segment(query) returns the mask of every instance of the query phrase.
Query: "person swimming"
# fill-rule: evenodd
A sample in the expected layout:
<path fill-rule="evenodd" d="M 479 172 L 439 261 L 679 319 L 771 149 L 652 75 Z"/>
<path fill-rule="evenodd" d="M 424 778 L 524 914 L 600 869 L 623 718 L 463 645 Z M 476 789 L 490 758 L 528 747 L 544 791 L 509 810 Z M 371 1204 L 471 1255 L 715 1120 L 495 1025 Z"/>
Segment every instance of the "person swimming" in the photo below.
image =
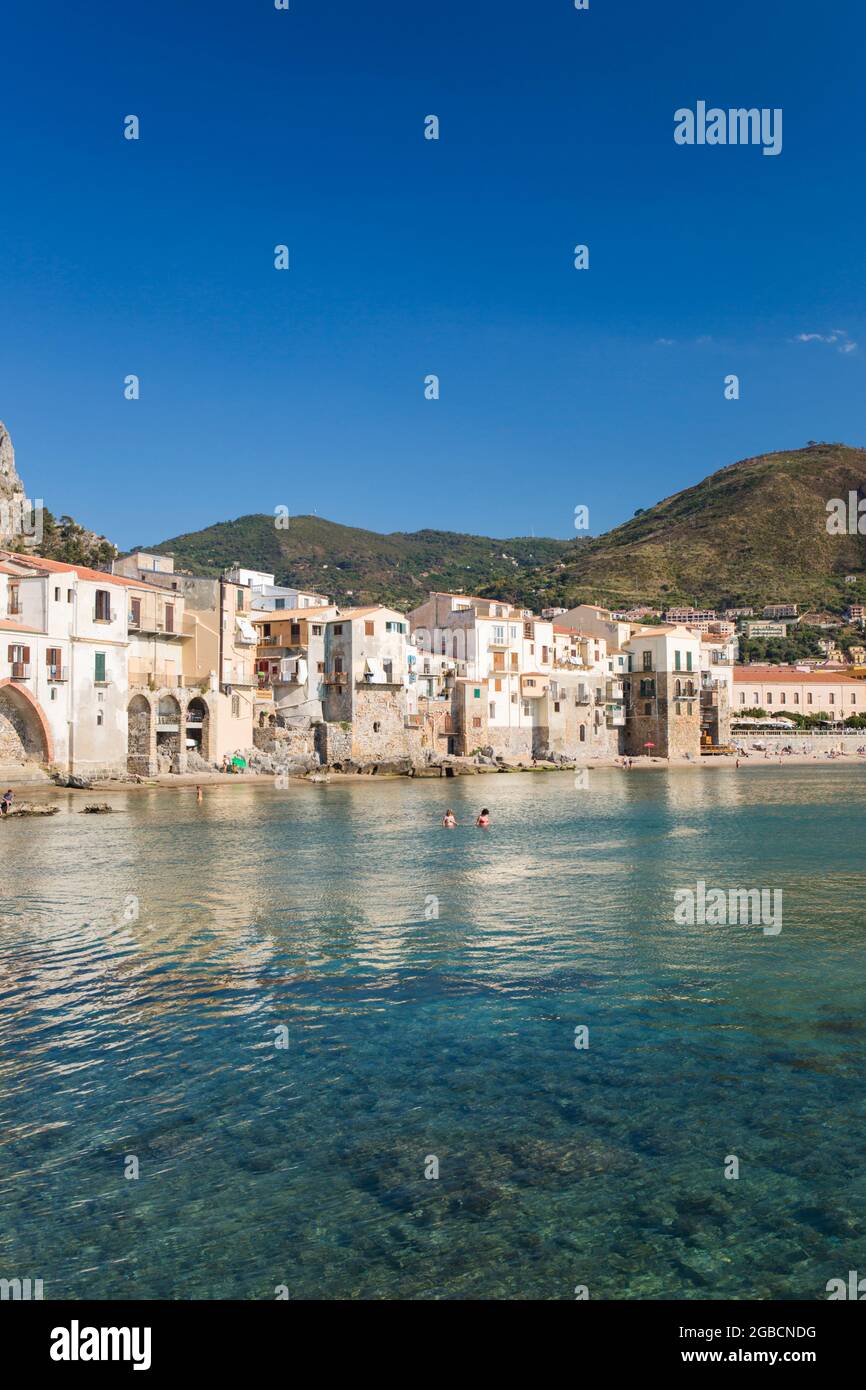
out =
<path fill-rule="evenodd" d="M 483 808 L 475 823 L 477 827 L 484 828 L 488 828 L 490 824 L 490 817 L 488 808 Z"/>
<path fill-rule="evenodd" d="M 453 828 L 457 826 L 457 822 L 452 809 L 448 808 L 442 821 L 442 826 L 448 828 Z"/>

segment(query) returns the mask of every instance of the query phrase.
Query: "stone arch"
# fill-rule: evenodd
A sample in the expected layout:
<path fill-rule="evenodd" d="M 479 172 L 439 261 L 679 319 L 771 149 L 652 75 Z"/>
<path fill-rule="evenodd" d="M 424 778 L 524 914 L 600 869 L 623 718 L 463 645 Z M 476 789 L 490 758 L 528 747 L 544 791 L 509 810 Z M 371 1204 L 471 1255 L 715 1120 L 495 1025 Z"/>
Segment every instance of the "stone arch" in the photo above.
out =
<path fill-rule="evenodd" d="M 185 764 L 185 751 L 183 730 L 184 724 L 180 703 L 173 695 L 164 692 L 158 699 L 156 710 L 156 757 L 158 763 L 168 763 L 173 770 L 179 770 Z"/>
<path fill-rule="evenodd" d="M 0 679 L 0 761 L 35 761 L 51 765 L 54 760 L 54 748 L 52 734 L 42 707 L 27 688 L 7 677 Z"/>
<path fill-rule="evenodd" d="M 127 770 L 131 773 L 146 776 L 152 775 L 155 770 L 155 736 L 152 703 L 142 694 L 136 694 L 129 703 L 127 712 L 128 730 Z"/>
<path fill-rule="evenodd" d="M 194 739 L 197 745 L 197 749 L 188 751 L 196 751 L 206 761 L 211 761 L 210 734 L 211 719 L 208 702 L 199 694 L 189 700 L 185 710 L 186 726 L 184 745 L 185 750 L 187 740 Z"/>

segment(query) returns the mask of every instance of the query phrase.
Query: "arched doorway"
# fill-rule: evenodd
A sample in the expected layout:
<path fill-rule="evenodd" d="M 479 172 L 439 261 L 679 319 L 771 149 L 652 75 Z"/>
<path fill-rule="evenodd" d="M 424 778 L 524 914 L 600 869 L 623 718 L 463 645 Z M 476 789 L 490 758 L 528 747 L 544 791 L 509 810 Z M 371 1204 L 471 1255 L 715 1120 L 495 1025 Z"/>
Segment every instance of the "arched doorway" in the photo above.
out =
<path fill-rule="evenodd" d="M 128 745 L 127 768 L 128 772 L 147 777 L 153 772 L 152 733 L 152 712 L 150 702 L 142 695 L 136 695 L 130 702 L 128 709 Z"/>
<path fill-rule="evenodd" d="M 49 764 L 53 761 L 53 744 L 49 727 L 41 707 L 28 690 L 7 678 L 0 682 L 0 764 L 22 764 L 26 763 Z"/>
<path fill-rule="evenodd" d="M 176 698 L 170 695 L 163 695 L 158 701 L 156 724 L 156 756 L 159 764 L 177 765 L 181 755 L 186 752 L 182 742 L 182 722 L 180 705 Z"/>
<path fill-rule="evenodd" d="M 186 752 L 191 753 L 196 753 L 206 761 L 210 761 L 210 719 L 208 706 L 205 700 L 197 696 L 189 701 L 186 711 Z"/>

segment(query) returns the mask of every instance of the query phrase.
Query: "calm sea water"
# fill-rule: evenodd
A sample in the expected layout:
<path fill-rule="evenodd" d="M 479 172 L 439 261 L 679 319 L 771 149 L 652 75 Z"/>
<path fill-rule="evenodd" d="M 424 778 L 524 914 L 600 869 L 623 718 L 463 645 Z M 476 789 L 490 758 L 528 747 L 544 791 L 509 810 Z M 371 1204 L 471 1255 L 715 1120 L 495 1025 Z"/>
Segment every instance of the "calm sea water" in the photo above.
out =
<path fill-rule="evenodd" d="M 595 1298 L 823 1298 L 827 1279 L 866 1269 L 866 1180 L 864 1176 L 866 769 L 764 767 L 700 772 L 593 772 L 584 791 L 565 773 L 354 785 L 210 788 L 201 807 L 190 790 L 113 794 L 114 816 L 80 815 L 82 801 L 57 793 L 58 817 L 0 825 L 0 1277 L 43 1277 L 46 1298 L 273 1298 L 280 1284 L 295 1298 L 572 1298 L 579 1283 Z M 701 879 L 710 885 L 782 888 L 785 926 L 777 938 L 752 927 L 675 926 L 673 891 Z M 464 823 L 451 833 L 437 825 L 447 803 Z M 480 804 L 493 811 L 489 833 L 471 827 Z M 740 1179 L 724 1179 L 726 1156 L 739 1157 Z M 589 1026 L 589 1049 L 575 1050 L 577 1026 Z M 123 1176 L 128 1155 L 138 1157 L 139 1179 Z"/>

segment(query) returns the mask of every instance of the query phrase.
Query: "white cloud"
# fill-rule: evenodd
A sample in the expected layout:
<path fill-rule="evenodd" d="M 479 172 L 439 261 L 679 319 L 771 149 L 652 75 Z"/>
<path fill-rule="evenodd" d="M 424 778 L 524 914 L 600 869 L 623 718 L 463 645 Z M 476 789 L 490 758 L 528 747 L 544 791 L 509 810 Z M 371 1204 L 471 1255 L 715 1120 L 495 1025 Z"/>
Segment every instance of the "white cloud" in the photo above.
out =
<path fill-rule="evenodd" d="M 857 350 L 858 344 L 850 338 L 846 330 L 842 329 L 832 329 L 829 333 L 825 334 L 814 332 L 797 334 L 793 342 L 810 343 L 815 342 L 834 346 L 839 353 L 847 354 Z"/>

